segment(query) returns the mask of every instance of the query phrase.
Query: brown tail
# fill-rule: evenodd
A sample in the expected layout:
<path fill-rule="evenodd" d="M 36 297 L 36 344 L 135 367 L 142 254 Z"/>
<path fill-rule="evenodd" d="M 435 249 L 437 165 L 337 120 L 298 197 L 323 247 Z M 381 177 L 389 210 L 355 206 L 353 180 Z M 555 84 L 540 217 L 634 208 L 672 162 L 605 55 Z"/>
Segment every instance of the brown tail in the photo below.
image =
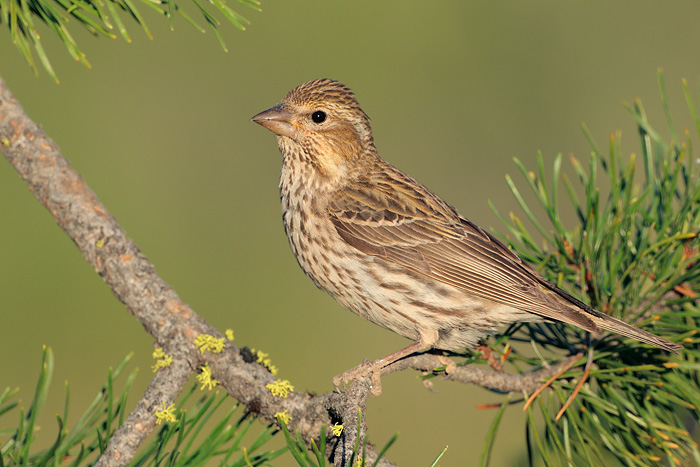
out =
<path fill-rule="evenodd" d="M 610 316 L 596 313 L 595 315 L 589 317 L 598 328 L 617 333 L 649 344 L 670 352 L 677 353 L 683 346 L 669 341 L 665 339 L 636 327 L 618 319 Z"/>
<path fill-rule="evenodd" d="M 637 327 L 618 319 L 602 313 L 594 309 L 561 289 L 541 278 L 539 278 L 540 283 L 558 295 L 559 303 L 565 307 L 569 313 L 564 313 L 557 317 L 561 321 L 578 326 L 589 331 L 594 332 L 600 329 L 609 331 L 644 342 L 667 351 L 672 352 L 677 354 L 683 347 L 683 346 L 643 330 Z"/>

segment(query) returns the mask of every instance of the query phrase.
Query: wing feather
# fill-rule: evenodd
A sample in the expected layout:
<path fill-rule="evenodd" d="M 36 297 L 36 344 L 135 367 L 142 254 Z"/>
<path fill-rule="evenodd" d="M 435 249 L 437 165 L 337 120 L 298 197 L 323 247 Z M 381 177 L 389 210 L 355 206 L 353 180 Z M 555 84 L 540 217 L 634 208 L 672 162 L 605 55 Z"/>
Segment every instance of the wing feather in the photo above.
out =
<path fill-rule="evenodd" d="M 559 293 L 557 288 L 543 280 L 516 255 L 496 239 L 460 215 L 436 196 L 416 182 L 397 172 L 383 171 L 335 193 L 328 205 L 328 215 L 342 238 L 349 244 L 364 253 L 380 257 L 393 264 L 477 296 L 552 319 L 576 325 L 594 332 L 598 327 L 581 311 L 577 309 Z"/>

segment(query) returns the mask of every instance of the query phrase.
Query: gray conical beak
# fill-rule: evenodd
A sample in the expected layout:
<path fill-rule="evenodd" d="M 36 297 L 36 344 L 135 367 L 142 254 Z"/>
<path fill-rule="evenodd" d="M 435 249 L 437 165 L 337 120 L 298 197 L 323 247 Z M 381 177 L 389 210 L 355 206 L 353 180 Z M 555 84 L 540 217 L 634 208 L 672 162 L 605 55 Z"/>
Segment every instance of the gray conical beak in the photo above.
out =
<path fill-rule="evenodd" d="M 292 137 L 296 134 L 295 129 L 292 123 L 292 114 L 286 110 L 285 105 L 279 104 L 260 113 L 259 113 L 251 118 L 252 121 L 261 125 L 277 135 L 282 136 Z"/>

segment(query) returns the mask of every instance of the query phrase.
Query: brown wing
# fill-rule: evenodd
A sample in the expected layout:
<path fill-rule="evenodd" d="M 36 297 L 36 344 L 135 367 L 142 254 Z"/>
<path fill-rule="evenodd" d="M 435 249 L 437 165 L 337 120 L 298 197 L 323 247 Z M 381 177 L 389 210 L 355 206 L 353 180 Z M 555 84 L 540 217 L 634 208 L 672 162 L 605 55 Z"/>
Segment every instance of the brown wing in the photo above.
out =
<path fill-rule="evenodd" d="M 591 331 L 597 330 L 596 325 L 580 310 L 568 307 L 562 303 L 559 291 L 522 263 L 521 259 L 497 240 L 463 217 L 432 193 L 405 175 L 389 167 L 365 178 L 351 188 L 344 188 L 335 193 L 328 206 L 328 213 L 339 234 L 346 242 L 364 253 L 380 257 L 392 263 L 427 277 L 458 288 L 477 296 L 556 320 L 570 323 Z M 571 297 L 576 304 L 584 305 Z"/>

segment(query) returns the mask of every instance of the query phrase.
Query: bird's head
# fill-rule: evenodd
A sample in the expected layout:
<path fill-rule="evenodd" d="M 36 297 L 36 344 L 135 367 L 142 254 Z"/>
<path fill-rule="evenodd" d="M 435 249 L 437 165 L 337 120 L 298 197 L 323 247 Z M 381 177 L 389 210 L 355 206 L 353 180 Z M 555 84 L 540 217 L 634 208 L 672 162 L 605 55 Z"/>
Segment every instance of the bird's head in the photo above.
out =
<path fill-rule="evenodd" d="M 278 142 L 286 163 L 294 163 L 298 160 L 308 162 L 321 173 L 330 176 L 341 176 L 374 150 L 369 119 L 360 107 L 352 91 L 340 82 L 328 79 L 317 79 L 303 84 L 291 90 L 279 104 L 254 116 L 251 120 L 270 130 L 278 136 Z"/>

